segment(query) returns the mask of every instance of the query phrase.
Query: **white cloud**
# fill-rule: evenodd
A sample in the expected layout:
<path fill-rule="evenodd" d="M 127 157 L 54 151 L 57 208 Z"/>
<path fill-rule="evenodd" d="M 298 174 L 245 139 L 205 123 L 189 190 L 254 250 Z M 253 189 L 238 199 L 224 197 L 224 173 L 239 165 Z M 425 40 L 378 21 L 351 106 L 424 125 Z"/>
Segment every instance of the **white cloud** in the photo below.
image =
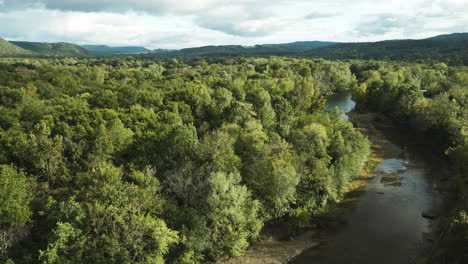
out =
<path fill-rule="evenodd" d="M 363 36 L 367 36 L 384 35 L 388 33 L 392 33 L 397 32 L 401 33 L 405 36 L 417 31 L 420 27 L 424 25 L 424 21 L 418 17 L 408 16 L 392 14 L 380 14 L 378 15 L 370 16 L 361 23 L 356 27 L 356 31 Z"/>
<path fill-rule="evenodd" d="M 312 12 L 310 13 L 303 18 L 308 19 L 315 19 L 328 18 L 337 16 L 339 14 L 333 13 L 328 13 L 316 12 Z"/>
<path fill-rule="evenodd" d="M 283 28 L 287 26 L 288 20 L 276 15 L 271 11 L 264 9 L 263 10 L 248 8 L 248 6 L 236 5 L 228 5 L 206 12 L 201 16 L 197 17 L 194 22 L 201 27 L 225 33 L 233 36 L 252 37 L 267 36 L 279 31 Z"/>
<path fill-rule="evenodd" d="M 1 35 L 6 38 L 18 40 L 45 41 L 65 41 L 78 43 L 120 45 L 138 45 L 153 46 L 159 43 L 166 43 L 172 38 L 176 42 L 177 37 L 188 33 L 191 24 L 172 17 L 159 18 L 155 17 L 138 15 L 133 13 L 122 14 L 106 13 L 96 13 L 68 12 L 37 9 L 29 9 L 27 10 L 21 10 L 0 14 L 0 24 L 9 26 L 2 27 L 1 31 Z"/>
<path fill-rule="evenodd" d="M 180 48 L 194 46 L 232 44 L 249 45 L 263 43 L 282 43 L 303 40 L 354 41 L 372 41 L 393 38 L 419 38 L 437 34 L 468 30 L 468 0 L 334 0 L 178 0 L 75 0 L 0 0 L 0 36 L 8 39 L 38 41 L 65 41 L 83 44 L 142 45 L 151 48 Z"/>
<path fill-rule="evenodd" d="M 114 12 L 125 13 L 128 11 L 135 11 L 156 14 L 188 14 L 208 10 L 222 6 L 236 4 L 245 4 L 256 3 L 252 0 L 180 0 L 176 1 L 172 0 L 4 0 L 6 8 L 13 9 L 36 8 L 41 8 L 68 11 L 93 12 Z"/>

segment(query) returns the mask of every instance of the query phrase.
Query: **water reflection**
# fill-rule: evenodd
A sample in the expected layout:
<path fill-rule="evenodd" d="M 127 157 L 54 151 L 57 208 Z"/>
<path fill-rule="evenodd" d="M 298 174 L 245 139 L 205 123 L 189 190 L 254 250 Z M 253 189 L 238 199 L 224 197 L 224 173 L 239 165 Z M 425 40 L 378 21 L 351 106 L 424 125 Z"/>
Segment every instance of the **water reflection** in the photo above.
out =
<path fill-rule="evenodd" d="M 354 110 L 355 106 L 356 106 L 356 102 L 352 100 L 352 96 L 351 92 L 347 91 L 348 92 L 342 92 L 334 94 L 328 97 L 327 96 L 326 111 L 331 112 L 337 107 L 342 111 L 346 113 L 350 112 L 350 111 Z M 342 119 L 348 120 L 350 118 L 345 114 Z"/>
<path fill-rule="evenodd" d="M 353 204 L 351 213 L 346 217 L 346 222 L 337 233 L 327 233 L 319 247 L 308 250 L 296 258 L 292 263 L 299 264 L 311 263 L 332 264 L 352 263 L 359 264 L 383 264 L 408 263 L 418 250 L 424 234 L 429 228 L 429 222 L 421 216 L 421 212 L 432 207 L 433 199 L 428 180 L 428 176 L 435 173 L 418 154 L 400 146 L 393 145 L 400 153 L 381 162 L 375 169 L 375 177 L 369 181 L 365 189 L 358 199 Z M 357 105 L 352 101 L 350 93 L 342 93 L 331 96 L 327 102 L 327 110 L 331 111 L 336 107 L 345 112 L 351 111 Z"/>

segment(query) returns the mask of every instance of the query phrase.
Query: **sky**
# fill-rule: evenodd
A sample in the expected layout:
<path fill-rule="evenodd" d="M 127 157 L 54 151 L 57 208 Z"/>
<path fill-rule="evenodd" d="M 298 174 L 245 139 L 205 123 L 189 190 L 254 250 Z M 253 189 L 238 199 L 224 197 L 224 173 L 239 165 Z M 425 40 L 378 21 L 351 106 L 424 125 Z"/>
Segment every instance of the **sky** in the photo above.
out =
<path fill-rule="evenodd" d="M 318 40 L 323 41 L 354 42 L 376 41 L 390 39 L 424 38 L 437 35 L 458 32 L 468 32 L 468 0 L 0 0 L 0 37 L 9 40 L 21 40 L 47 42 L 69 42 L 79 44 L 101 44 L 113 46 L 143 46 L 149 48 L 175 49 L 211 45 L 248 45 Z"/>

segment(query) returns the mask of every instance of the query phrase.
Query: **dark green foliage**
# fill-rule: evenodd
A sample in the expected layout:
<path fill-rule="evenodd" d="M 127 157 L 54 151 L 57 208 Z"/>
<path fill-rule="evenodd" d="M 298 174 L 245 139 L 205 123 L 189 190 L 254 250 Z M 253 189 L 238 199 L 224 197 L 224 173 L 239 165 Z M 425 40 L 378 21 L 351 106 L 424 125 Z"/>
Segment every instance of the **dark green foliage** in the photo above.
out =
<path fill-rule="evenodd" d="M 8 165 L 0 165 L 0 228 L 7 228 L 16 227 L 25 224 L 29 219 L 31 215 L 29 204 L 31 197 L 28 191 L 28 186 L 26 177 L 24 173 L 17 170 L 14 166 Z"/>
<path fill-rule="evenodd" d="M 158 186 L 157 179 L 150 173 L 135 172 L 130 176 L 134 183 L 124 181 L 122 170 L 107 163 L 100 162 L 93 165 L 90 171 L 81 174 L 76 183 L 75 195 L 63 202 L 49 200 L 48 207 L 52 222 L 57 222 L 49 236 L 47 248 L 40 252 L 39 260 L 44 263 L 164 263 L 163 257 L 168 252 L 170 244 L 177 241 L 177 232 L 168 229 L 164 221 L 156 216 L 161 207 L 160 202 L 157 196 Z"/>
<path fill-rule="evenodd" d="M 0 165 L 0 261 L 4 262 L 7 258 L 8 250 L 27 235 L 28 229 L 25 225 L 30 219 L 32 213 L 30 207 L 30 202 L 32 197 L 29 192 L 30 186 L 27 181 L 26 175 L 15 167 L 11 165 Z"/>
<path fill-rule="evenodd" d="M 468 262 L 468 253 L 466 249 L 468 246 L 468 217 L 466 211 L 462 211 L 447 221 L 449 222 L 445 224 L 443 232 L 445 232 L 441 234 L 442 238 L 439 242 L 441 244 L 430 258 L 431 263 L 453 263 L 460 264 Z"/>
<path fill-rule="evenodd" d="M 324 113 L 324 96 L 333 92 L 356 87 L 356 80 L 347 63 L 278 58 L 256 58 L 220 59 L 215 62 L 196 59 L 172 59 L 162 60 L 124 57 L 96 59 L 1 59 L 0 67 L 0 163 L 2 175 L 14 191 L 0 190 L 7 206 L 2 208 L 2 225 L 11 237 L 2 249 L 2 258 L 10 258 L 19 263 L 212 263 L 223 257 L 239 255 L 257 239 L 264 223 L 290 217 L 298 219 L 298 226 L 306 227 L 309 219 L 329 202 L 339 200 L 347 190 L 369 154 L 368 140 L 354 130 L 350 122 L 342 120 L 341 113 Z"/>

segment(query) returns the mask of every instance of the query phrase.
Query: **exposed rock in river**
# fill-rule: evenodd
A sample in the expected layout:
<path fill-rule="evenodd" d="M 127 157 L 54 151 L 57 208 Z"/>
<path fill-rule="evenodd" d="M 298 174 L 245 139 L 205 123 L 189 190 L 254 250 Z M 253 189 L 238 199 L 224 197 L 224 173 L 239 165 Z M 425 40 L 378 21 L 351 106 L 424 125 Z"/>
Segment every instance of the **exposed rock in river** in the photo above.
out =
<path fill-rule="evenodd" d="M 439 215 L 432 211 L 423 211 L 421 215 L 422 215 L 422 217 L 432 220 L 436 219 L 438 216 Z"/>

